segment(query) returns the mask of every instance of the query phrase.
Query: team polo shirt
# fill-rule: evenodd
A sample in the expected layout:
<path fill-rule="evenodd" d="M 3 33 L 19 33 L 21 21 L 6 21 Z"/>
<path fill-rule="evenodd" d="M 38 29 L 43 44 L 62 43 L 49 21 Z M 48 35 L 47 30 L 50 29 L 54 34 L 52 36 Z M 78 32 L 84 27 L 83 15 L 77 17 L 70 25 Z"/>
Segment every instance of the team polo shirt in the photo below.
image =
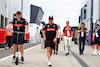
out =
<path fill-rule="evenodd" d="M 100 29 L 96 29 L 94 30 L 95 36 L 95 38 L 100 38 Z"/>
<path fill-rule="evenodd" d="M 70 26 L 65 26 L 63 30 L 64 34 L 64 36 L 72 37 L 71 36 L 72 27 Z"/>
<path fill-rule="evenodd" d="M 52 25 L 48 24 L 46 24 L 44 29 L 42 29 L 46 31 L 46 39 L 49 40 L 53 40 L 55 38 L 56 34 L 56 30 L 58 30 L 57 25 L 53 23 Z"/>
<path fill-rule="evenodd" d="M 25 25 L 27 25 L 28 24 L 26 20 L 23 18 L 22 17 L 20 21 L 17 20 L 17 18 L 14 18 L 12 22 L 13 25 L 13 29 L 14 31 L 25 32 Z"/>

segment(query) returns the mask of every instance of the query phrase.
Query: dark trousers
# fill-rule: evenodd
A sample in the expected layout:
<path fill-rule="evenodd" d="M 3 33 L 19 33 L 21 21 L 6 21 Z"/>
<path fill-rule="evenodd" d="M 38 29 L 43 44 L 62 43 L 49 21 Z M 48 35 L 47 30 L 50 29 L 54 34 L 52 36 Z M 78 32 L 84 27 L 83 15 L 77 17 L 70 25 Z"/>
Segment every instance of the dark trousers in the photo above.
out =
<path fill-rule="evenodd" d="M 8 45 L 8 47 L 11 48 L 11 36 L 6 36 L 6 44 L 5 45 L 9 44 Z"/>
<path fill-rule="evenodd" d="M 54 47 L 54 51 L 57 51 L 58 53 L 59 43 L 60 38 L 57 38 L 57 42 L 54 44 L 57 45 L 57 50 L 55 50 L 55 45 Z"/>
<path fill-rule="evenodd" d="M 80 54 L 82 52 L 83 53 L 85 46 L 85 39 L 87 38 L 79 38 L 79 48 Z"/>

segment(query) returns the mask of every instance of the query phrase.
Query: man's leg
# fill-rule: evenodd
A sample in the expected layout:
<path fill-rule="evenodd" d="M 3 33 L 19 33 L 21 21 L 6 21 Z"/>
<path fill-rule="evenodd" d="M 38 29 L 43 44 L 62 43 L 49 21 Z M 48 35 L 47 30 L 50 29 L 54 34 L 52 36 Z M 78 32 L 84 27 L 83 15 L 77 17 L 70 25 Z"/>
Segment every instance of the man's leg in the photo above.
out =
<path fill-rule="evenodd" d="M 79 38 L 79 51 L 81 55 L 81 38 Z"/>
<path fill-rule="evenodd" d="M 85 44 L 85 39 L 84 37 L 83 42 L 82 53 L 84 52 Z"/>
<path fill-rule="evenodd" d="M 43 51 L 43 38 L 41 38 L 41 51 Z"/>
<path fill-rule="evenodd" d="M 51 58 L 52 54 L 52 48 L 49 50 L 51 50 L 50 55 Z"/>
<path fill-rule="evenodd" d="M 68 53 L 67 41 L 67 37 L 64 37 L 65 46 L 66 54 Z"/>
<path fill-rule="evenodd" d="M 13 44 L 13 53 L 15 57 L 16 49 L 17 45 L 15 44 Z"/>
<path fill-rule="evenodd" d="M 23 56 L 23 45 L 21 44 L 19 44 L 21 55 L 22 58 Z"/>
<path fill-rule="evenodd" d="M 49 47 L 47 47 L 47 54 L 48 60 L 50 63 L 51 52 L 51 48 Z"/>
<path fill-rule="evenodd" d="M 69 53 L 71 47 L 72 37 L 69 37 L 68 39 L 69 41 L 68 52 Z"/>

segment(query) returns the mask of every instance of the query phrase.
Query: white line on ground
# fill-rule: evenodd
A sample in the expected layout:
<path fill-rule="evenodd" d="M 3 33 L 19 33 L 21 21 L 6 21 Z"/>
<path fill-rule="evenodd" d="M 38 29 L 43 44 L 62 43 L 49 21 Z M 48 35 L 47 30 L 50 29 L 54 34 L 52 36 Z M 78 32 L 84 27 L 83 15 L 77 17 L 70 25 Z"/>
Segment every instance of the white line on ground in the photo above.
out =
<path fill-rule="evenodd" d="M 23 45 L 33 44 L 35 42 L 31 43 L 27 43 Z M 2 50 L 5 50 L 5 48 L 0 48 L 0 52 Z M 8 47 L 7 48 L 8 50 Z M 11 46 L 11 48 L 12 48 L 12 47 Z"/>
<path fill-rule="evenodd" d="M 24 50 L 24 52 L 28 51 L 41 45 L 41 44 L 34 46 Z M 0 62 L 1 62 L 13 56 L 14 55 L 10 55 L 10 56 L 5 57 L 1 59 L 0 58 Z"/>

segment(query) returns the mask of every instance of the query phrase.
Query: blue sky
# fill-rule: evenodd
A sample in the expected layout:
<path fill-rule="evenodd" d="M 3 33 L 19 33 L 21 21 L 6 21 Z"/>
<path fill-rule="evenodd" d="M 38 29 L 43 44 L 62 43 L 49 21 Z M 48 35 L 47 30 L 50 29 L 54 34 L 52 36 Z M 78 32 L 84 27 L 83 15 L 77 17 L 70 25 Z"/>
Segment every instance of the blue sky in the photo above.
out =
<path fill-rule="evenodd" d="M 45 13 L 43 17 L 43 22 L 44 20 L 47 24 L 48 22 L 48 17 L 49 15 L 53 15 L 54 17 L 54 23 L 59 24 L 61 27 L 62 29 L 66 24 L 67 19 L 69 22 L 70 20 L 70 26 L 78 26 L 78 19 L 80 14 L 80 10 L 82 6 L 81 3 L 82 5 L 82 0 L 30 0 L 31 4 L 36 5 L 42 7 L 42 8 L 44 12 Z"/>

